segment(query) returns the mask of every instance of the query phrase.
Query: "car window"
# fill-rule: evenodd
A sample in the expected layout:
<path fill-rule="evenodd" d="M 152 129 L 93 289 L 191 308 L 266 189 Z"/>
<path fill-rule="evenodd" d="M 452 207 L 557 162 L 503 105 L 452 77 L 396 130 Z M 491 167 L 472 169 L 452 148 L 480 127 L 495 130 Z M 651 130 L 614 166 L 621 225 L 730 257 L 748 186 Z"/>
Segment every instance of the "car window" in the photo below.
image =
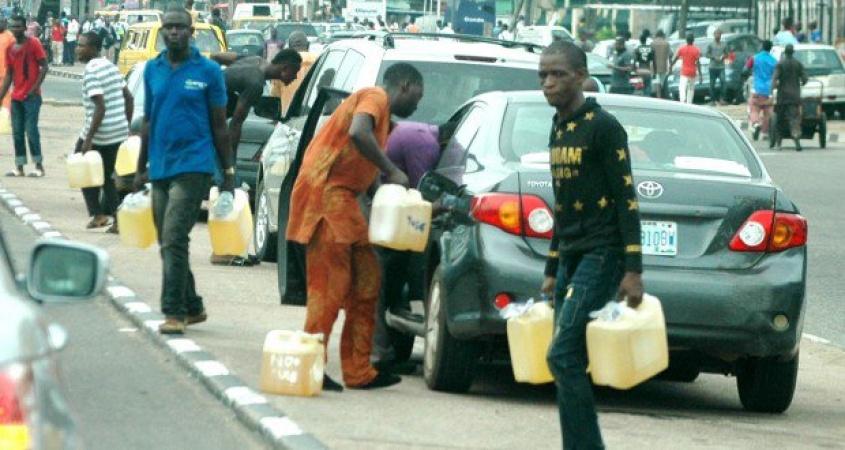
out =
<path fill-rule="evenodd" d="M 606 107 L 620 121 L 628 135 L 632 166 L 636 170 L 659 170 L 689 173 L 713 173 L 721 175 L 744 177 L 760 177 L 761 170 L 749 149 L 728 121 L 722 118 L 703 117 L 699 115 L 621 107 Z M 528 163 L 548 162 L 548 145 L 554 109 L 546 104 L 538 103 L 515 103 L 508 106 L 503 122 L 499 145 L 502 157 L 509 161 Z"/>
<path fill-rule="evenodd" d="M 208 53 L 214 53 L 222 51 L 221 47 L 215 32 L 211 29 L 195 29 L 193 36 L 193 45 L 197 47 L 201 52 Z M 164 41 L 162 29 L 157 35 L 155 50 L 160 52 L 166 48 Z"/>
<path fill-rule="evenodd" d="M 345 91 L 350 91 L 354 88 L 357 78 L 365 59 L 364 55 L 354 50 L 348 50 L 340 66 L 333 82 L 332 86 Z"/>
<path fill-rule="evenodd" d="M 254 20 L 252 21 L 248 20 L 239 22 L 239 29 L 247 29 L 263 31 L 273 25 L 273 22 L 268 21 L 264 20 Z"/>
<path fill-rule="evenodd" d="M 832 73 L 845 73 L 842 63 L 838 55 L 834 49 L 809 49 L 795 52 L 795 58 L 803 64 L 808 75 L 826 75 Z"/>
<path fill-rule="evenodd" d="M 345 52 L 344 50 L 332 50 L 324 57 L 319 67 L 312 77 L 308 89 L 304 103 L 305 107 L 301 114 L 306 114 L 315 101 L 320 87 L 331 87 Z"/>
<path fill-rule="evenodd" d="M 460 184 L 466 167 L 466 154 L 483 123 L 484 113 L 484 109 L 478 106 L 473 106 L 467 112 L 456 129 L 443 152 L 436 170 L 458 184 Z"/>
<path fill-rule="evenodd" d="M 255 34 L 243 33 L 232 33 L 227 36 L 229 46 L 263 46 L 263 41 L 260 35 Z"/>
<path fill-rule="evenodd" d="M 540 87 L 536 67 L 526 68 L 494 66 L 486 64 L 478 64 L 447 62 L 423 62 L 415 61 L 410 63 L 422 73 L 424 82 L 424 95 L 415 113 L 407 120 L 437 124 L 445 122 L 460 104 L 479 94 L 492 91 L 534 90 Z M 397 61 L 384 62 L 376 82 L 381 82 L 385 70 Z"/>

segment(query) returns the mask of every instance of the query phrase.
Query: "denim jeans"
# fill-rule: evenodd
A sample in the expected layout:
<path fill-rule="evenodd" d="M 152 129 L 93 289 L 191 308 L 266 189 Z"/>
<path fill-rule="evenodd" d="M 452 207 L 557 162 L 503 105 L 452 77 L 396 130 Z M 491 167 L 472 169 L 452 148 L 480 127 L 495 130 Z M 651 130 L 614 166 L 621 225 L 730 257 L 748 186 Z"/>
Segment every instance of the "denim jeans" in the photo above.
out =
<path fill-rule="evenodd" d="M 210 174 L 190 173 L 152 182 L 152 203 L 154 220 L 158 235 L 163 273 L 161 300 L 161 311 L 167 317 L 181 319 L 188 315 L 197 315 L 204 310 L 202 299 L 196 292 L 194 278 L 189 266 L 189 234 L 197 219 L 202 202 L 210 187 Z"/>
<path fill-rule="evenodd" d="M 726 95 L 725 72 L 725 68 L 711 69 L 709 71 L 710 100 L 714 102 L 724 100 Z M 719 82 L 719 91 L 716 90 L 716 82 L 717 78 Z"/>
<path fill-rule="evenodd" d="M 563 440 L 563 448 L 567 450 L 604 448 L 595 408 L 591 384 L 587 374 L 586 328 L 590 312 L 599 309 L 615 297 L 624 271 L 624 256 L 621 250 L 606 248 L 599 248 L 584 254 L 561 256 L 555 287 L 555 318 L 554 333 L 547 357 L 547 361 L 555 380 L 560 421 Z"/>
<path fill-rule="evenodd" d="M 117 153 L 121 143 L 106 145 L 92 145 L 92 150 L 100 153 L 103 162 L 104 176 L 104 183 L 102 187 L 83 188 L 82 191 L 89 216 L 93 217 L 100 215 L 114 215 L 119 201 L 114 179 L 113 177 Z M 77 142 L 77 149 L 81 148 L 82 142 L 81 138 Z"/>
<path fill-rule="evenodd" d="M 41 149 L 40 135 L 38 125 L 40 111 L 42 100 L 40 95 L 33 94 L 22 101 L 12 100 L 11 105 L 11 115 L 15 153 L 15 165 L 20 166 L 27 164 L 27 157 L 25 141 L 25 135 L 29 146 L 29 150 L 33 160 L 37 165 L 43 161 Z"/>

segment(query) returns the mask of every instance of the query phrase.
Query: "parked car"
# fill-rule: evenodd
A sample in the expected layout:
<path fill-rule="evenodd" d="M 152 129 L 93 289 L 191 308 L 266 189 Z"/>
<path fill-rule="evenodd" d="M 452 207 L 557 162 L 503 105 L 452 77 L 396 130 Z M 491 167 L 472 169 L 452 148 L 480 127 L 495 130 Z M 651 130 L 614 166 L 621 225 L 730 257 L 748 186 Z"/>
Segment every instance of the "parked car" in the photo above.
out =
<path fill-rule="evenodd" d="M 686 29 L 688 32 L 681 36 L 678 29 L 670 35 L 670 39 L 684 39 L 687 33 L 692 33 L 696 39 L 704 37 L 711 38 L 714 36 L 716 30 L 719 30 L 726 34 L 741 33 L 746 34 L 752 32 L 752 24 L 746 19 L 728 19 L 726 20 L 719 20 L 701 21 L 688 25 Z"/>
<path fill-rule="evenodd" d="M 539 62 L 539 46 L 500 41 L 478 37 L 454 35 L 434 35 L 416 36 L 412 34 L 373 32 L 363 38 L 338 41 L 329 45 L 303 80 L 282 122 L 277 127 L 264 148 L 257 177 L 255 246 L 256 254 L 270 260 L 278 258 L 278 273 L 280 294 L 285 302 L 299 302 L 303 297 L 286 292 L 288 246 L 284 238 L 288 214 L 288 201 L 293 180 L 298 169 L 297 157 L 300 146 L 303 127 L 322 86 L 349 92 L 378 84 L 387 68 L 400 61 L 414 64 L 423 75 L 427 88 L 417 110 L 408 120 L 437 124 L 445 122 L 458 104 L 482 92 L 536 88 L 539 83 L 536 72 Z M 278 104 L 269 98 L 269 105 Z"/>
<path fill-rule="evenodd" d="M 753 34 L 726 34 L 722 36 L 729 57 L 725 64 L 726 101 L 737 104 L 745 101 L 746 95 L 742 73 L 746 61 L 759 51 L 762 46 L 761 40 Z M 709 59 L 701 56 L 702 78 L 696 81 L 694 102 L 703 102 L 709 98 L 710 91 L 709 78 Z M 679 60 L 669 76 L 667 86 L 670 94 L 674 99 L 679 99 L 680 70 L 681 63 Z M 714 39 L 706 37 L 696 39 L 694 45 L 699 48 L 704 56 L 707 47 Z M 681 45 L 685 45 L 685 41 L 672 41 L 671 46 L 674 54 Z"/>
<path fill-rule="evenodd" d="M 49 323 L 36 302 L 46 303 L 73 302 L 92 298 L 100 293 L 107 279 L 108 257 L 106 252 L 95 247 L 63 240 L 42 241 L 36 244 L 26 276 L 18 280 L 4 238 L 0 233 L 0 351 L 0 447 L 15 449 L 70 449 L 81 448 L 80 440 L 62 380 L 59 375 L 58 353 L 65 347 L 68 339 L 66 330 L 58 323 Z"/>
<path fill-rule="evenodd" d="M 740 399 L 746 410 L 780 413 L 789 407 L 796 383 L 800 339 L 803 325 L 807 270 L 807 223 L 786 193 L 773 182 L 752 146 L 728 117 L 712 109 L 641 97 L 598 94 L 599 103 L 618 118 L 628 133 L 633 174 L 641 212 L 644 283 L 648 292 L 661 300 L 667 323 L 671 357 L 667 377 L 691 382 L 701 371 L 736 375 Z M 550 244 L 554 199 L 549 168 L 548 136 L 554 111 L 539 91 L 523 92 L 494 92 L 477 96 L 460 107 L 448 121 L 458 124 L 436 170 L 419 184 L 425 196 L 432 177 L 449 180 L 452 186 L 439 191 L 458 193 L 468 206 L 439 217 L 433 227 L 427 254 L 429 283 L 425 312 L 414 321 L 388 313 L 388 323 L 397 330 L 425 338 L 424 377 L 430 389 L 461 392 L 470 388 L 480 355 L 506 355 L 506 322 L 498 312 L 510 303 L 523 303 L 538 293 Z M 508 211 L 517 211 L 513 221 Z"/>
<path fill-rule="evenodd" d="M 254 30 L 262 32 L 276 23 L 280 21 L 273 16 L 248 16 L 239 19 L 233 20 L 231 29 L 236 30 L 245 29 L 250 30 Z"/>
<path fill-rule="evenodd" d="M 121 74 L 125 75 L 133 66 L 139 62 L 155 58 L 165 47 L 161 22 L 146 22 L 136 24 L 129 27 L 122 42 L 118 63 L 118 67 Z M 213 53 L 228 51 L 223 33 L 218 27 L 200 22 L 193 24 L 194 28 L 192 42 L 206 57 Z"/>
<path fill-rule="evenodd" d="M 138 23 L 153 22 L 160 23 L 163 17 L 163 13 L 159 10 L 133 10 L 125 9 L 119 12 L 119 21 L 131 26 Z"/>
<path fill-rule="evenodd" d="M 794 56 L 804 67 L 808 77 L 820 81 L 822 85 L 815 83 L 808 83 L 802 89 L 802 95 L 809 96 L 819 96 L 822 89 L 824 94 L 822 100 L 823 108 L 829 119 L 833 117 L 834 112 L 838 112 L 841 119 L 845 117 L 845 68 L 842 57 L 833 46 L 816 44 L 800 44 L 795 47 Z M 778 46 L 772 48 L 772 55 L 780 61 L 784 48 Z"/>
<path fill-rule="evenodd" d="M 291 33 L 295 31 L 302 31 L 310 43 L 313 44 L 318 41 L 318 33 L 315 27 L 311 23 L 289 22 L 277 22 L 273 27 L 275 28 L 278 39 L 286 43 Z M 264 34 L 265 40 L 270 38 L 270 33 L 269 28 L 264 28 Z"/>
<path fill-rule="evenodd" d="M 240 56 L 254 56 L 265 57 L 265 45 L 263 35 L 261 31 L 248 29 L 238 29 L 236 30 L 230 30 L 226 32 L 226 39 L 229 51 L 236 53 Z"/>

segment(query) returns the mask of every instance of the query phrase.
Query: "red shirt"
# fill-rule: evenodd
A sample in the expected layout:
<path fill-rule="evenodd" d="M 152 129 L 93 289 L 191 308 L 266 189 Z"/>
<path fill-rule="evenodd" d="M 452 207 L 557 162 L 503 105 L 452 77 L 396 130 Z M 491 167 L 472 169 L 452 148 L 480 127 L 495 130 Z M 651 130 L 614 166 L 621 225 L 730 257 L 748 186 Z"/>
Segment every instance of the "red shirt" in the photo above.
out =
<path fill-rule="evenodd" d="M 697 61 L 699 60 L 701 52 L 695 45 L 687 44 L 678 49 L 677 56 L 682 60 L 681 75 L 690 78 L 695 78 L 697 71 Z"/>
<path fill-rule="evenodd" d="M 51 31 L 52 35 L 52 41 L 57 42 L 63 42 L 64 38 L 64 34 L 65 32 L 64 27 L 59 24 L 60 25 L 53 26 Z"/>
<path fill-rule="evenodd" d="M 19 101 L 25 100 L 29 92 L 36 83 L 40 72 L 39 66 L 39 62 L 46 60 L 46 55 L 38 39 L 32 38 L 27 38 L 26 42 L 22 45 L 18 47 L 16 42 L 9 46 L 6 51 L 6 61 L 7 67 L 13 71 L 13 80 L 12 100 Z M 40 95 L 40 88 L 35 94 Z"/>

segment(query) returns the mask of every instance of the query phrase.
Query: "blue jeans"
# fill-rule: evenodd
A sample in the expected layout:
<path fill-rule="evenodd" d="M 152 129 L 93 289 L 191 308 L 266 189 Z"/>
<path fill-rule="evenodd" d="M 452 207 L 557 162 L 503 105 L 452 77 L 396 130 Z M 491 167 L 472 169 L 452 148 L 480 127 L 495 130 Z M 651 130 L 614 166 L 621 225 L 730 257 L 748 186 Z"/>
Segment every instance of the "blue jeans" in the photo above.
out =
<path fill-rule="evenodd" d="M 567 450 L 604 448 L 595 408 L 591 384 L 586 371 L 588 362 L 586 344 L 586 327 L 589 320 L 588 314 L 603 307 L 607 302 L 615 298 L 624 270 L 624 256 L 621 250 L 606 248 L 599 248 L 581 255 L 561 255 L 555 290 L 555 325 L 553 338 L 547 356 L 547 361 L 555 380 L 560 421 L 563 440 L 563 448 Z"/>
<path fill-rule="evenodd" d="M 209 174 L 189 173 L 162 180 L 152 181 L 152 206 L 155 225 L 157 230 L 163 269 L 161 304 L 162 313 L 169 318 L 183 319 L 187 315 L 197 315 L 204 311 L 202 299 L 196 292 L 195 281 L 189 265 L 189 235 L 198 217 L 202 202 L 210 187 L 211 178 Z"/>
<path fill-rule="evenodd" d="M 714 102 L 725 99 L 726 94 L 725 73 L 725 68 L 721 68 L 713 69 L 712 67 L 709 71 L 710 100 Z M 716 80 L 719 79 L 719 91 L 716 90 Z"/>
<path fill-rule="evenodd" d="M 25 136 L 29 146 L 29 150 L 33 160 L 37 164 L 41 164 L 43 159 L 41 149 L 40 136 L 38 125 L 40 110 L 42 102 L 41 96 L 33 94 L 22 101 L 12 100 L 11 105 L 11 117 L 13 132 L 13 137 L 15 152 L 15 165 L 20 166 L 27 164 L 27 157 L 25 141 Z"/>

